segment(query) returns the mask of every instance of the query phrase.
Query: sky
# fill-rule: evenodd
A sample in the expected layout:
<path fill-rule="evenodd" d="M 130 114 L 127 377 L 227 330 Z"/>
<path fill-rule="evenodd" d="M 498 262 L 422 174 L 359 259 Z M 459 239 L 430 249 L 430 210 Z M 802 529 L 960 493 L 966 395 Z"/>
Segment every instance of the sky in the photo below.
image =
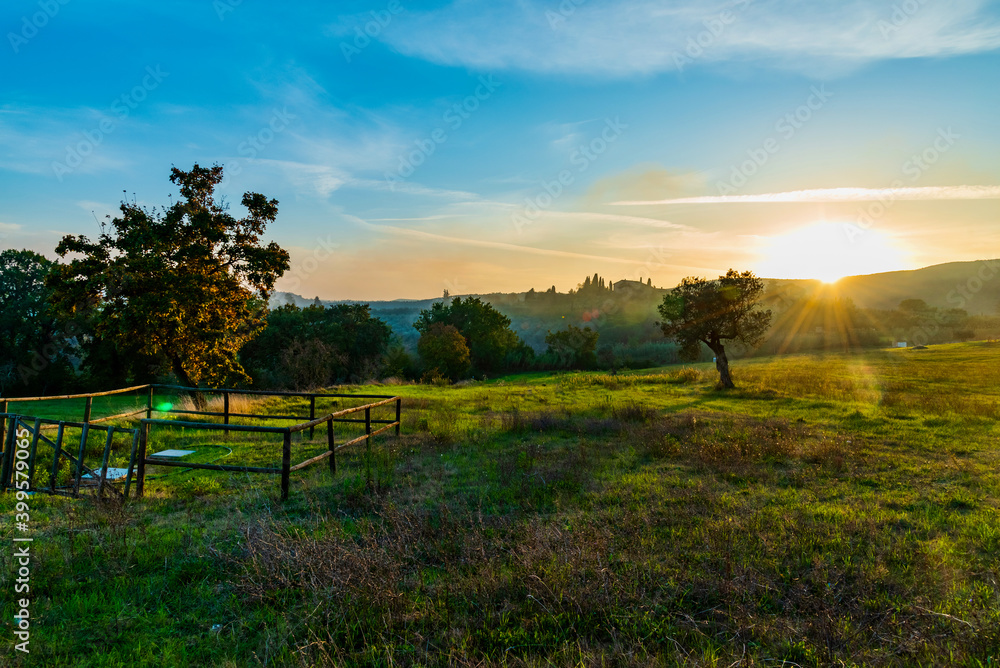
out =
<path fill-rule="evenodd" d="M 277 288 L 324 299 L 390 299 L 550 288 L 565 292 L 596 272 L 611 280 L 639 279 L 670 287 L 686 276 L 717 276 L 732 267 L 768 277 L 824 279 L 1000 256 L 1000 6 L 974 0 L 665 2 L 650 0 L 492 0 L 261 3 L 257 0 L 177 0 L 167 3 L 65 0 L 6 1 L 0 9 L 0 248 L 30 248 L 50 257 L 63 234 L 98 235 L 98 220 L 115 213 L 123 197 L 151 206 L 167 205 L 175 194 L 169 168 L 221 163 L 227 175 L 219 191 L 239 214 L 242 192 L 260 192 L 279 201 L 279 215 L 267 235 L 291 252 L 291 267 Z"/>

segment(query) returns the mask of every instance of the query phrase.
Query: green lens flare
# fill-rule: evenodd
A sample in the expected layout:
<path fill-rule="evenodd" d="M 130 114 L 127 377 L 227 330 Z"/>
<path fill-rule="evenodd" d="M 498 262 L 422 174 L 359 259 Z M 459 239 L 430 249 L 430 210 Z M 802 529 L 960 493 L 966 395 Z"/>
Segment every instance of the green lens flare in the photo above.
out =
<path fill-rule="evenodd" d="M 174 405 L 171 403 L 165 402 L 157 405 L 155 410 L 162 411 L 170 411 Z"/>

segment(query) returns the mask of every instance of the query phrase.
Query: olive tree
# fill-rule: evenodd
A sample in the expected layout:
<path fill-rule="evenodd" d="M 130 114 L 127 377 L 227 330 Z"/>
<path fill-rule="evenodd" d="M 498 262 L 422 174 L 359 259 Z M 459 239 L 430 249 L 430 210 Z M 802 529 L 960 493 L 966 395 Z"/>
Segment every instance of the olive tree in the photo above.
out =
<path fill-rule="evenodd" d="M 665 296 L 658 309 L 663 320 L 660 325 L 664 335 L 678 343 L 682 358 L 697 359 L 702 343 L 714 353 L 722 387 L 733 388 L 724 341 L 736 341 L 751 347 L 760 341 L 770 325 L 772 311 L 761 309 L 758 302 L 764 291 L 764 282 L 749 271 L 739 272 L 732 269 L 716 280 L 694 277 L 685 278 Z"/>

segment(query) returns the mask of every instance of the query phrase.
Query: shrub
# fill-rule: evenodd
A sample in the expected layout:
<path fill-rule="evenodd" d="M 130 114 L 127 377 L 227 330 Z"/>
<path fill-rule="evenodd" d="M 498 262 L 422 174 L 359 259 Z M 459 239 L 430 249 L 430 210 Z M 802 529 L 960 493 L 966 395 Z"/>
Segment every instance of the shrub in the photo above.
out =
<path fill-rule="evenodd" d="M 467 374 L 470 368 L 470 352 L 463 336 L 453 325 L 445 325 L 441 323 L 432 323 L 422 335 L 418 343 L 418 351 L 428 374 L 433 377 L 435 371 L 440 376 L 455 380 Z"/>

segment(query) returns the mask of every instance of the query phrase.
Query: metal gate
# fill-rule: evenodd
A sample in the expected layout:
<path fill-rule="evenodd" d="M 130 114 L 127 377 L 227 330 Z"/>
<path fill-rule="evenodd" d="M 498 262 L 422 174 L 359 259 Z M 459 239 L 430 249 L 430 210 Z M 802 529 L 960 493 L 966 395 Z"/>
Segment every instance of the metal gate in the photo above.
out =
<path fill-rule="evenodd" d="M 0 413 L 0 444 L 3 448 L 0 457 L 0 491 L 20 490 L 78 497 L 82 490 L 94 489 L 99 497 L 107 493 L 127 498 L 134 474 L 140 430 L 85 422 L 59 421 L 11 413 Z M 103 447 L 90 447 L 91 436 L 104 432 Z M 87 458 L 99 455 L 101 462 L 91 467 L 86 462 Z M 110 467 L 111 463 L 125 464 L 125 452 L 129 453 L 126 467 Z M 52 451 L 39 453 L 40 444 Z M 123 435 L 116 447 L 116 435 Z M 43 432 L 55 430 L 51 437 Z M 79 438 L 70 432 L 79 430 Z"/>

